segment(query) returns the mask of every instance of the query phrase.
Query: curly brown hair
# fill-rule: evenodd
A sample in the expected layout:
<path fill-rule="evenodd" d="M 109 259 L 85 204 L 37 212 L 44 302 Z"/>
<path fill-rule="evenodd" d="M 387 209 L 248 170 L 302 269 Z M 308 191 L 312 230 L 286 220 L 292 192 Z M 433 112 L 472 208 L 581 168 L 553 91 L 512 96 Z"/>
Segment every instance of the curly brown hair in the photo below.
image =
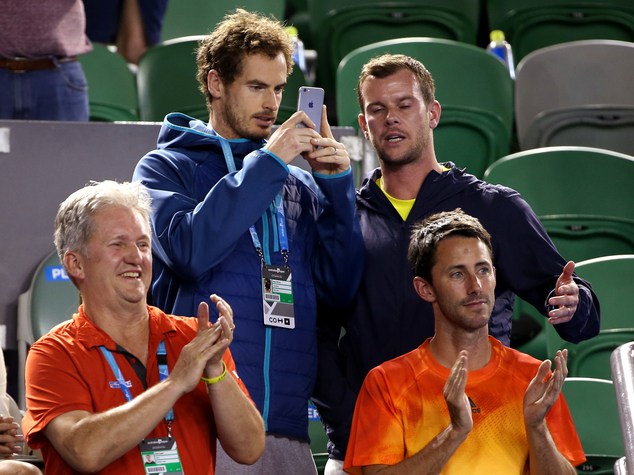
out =
<path fill-rule="evenodd" d="M 283 24 L 272 16 L 268 17 L 241 9 L 227 14 L 210 35 L 201 42 L 197 52 L 197 77 L 200 90 L 206 98 L 207 108 L 211 110 L 212 97 L 207 88 L 207 78 L 209 71 L 213 69 L 217 71 L 219 76 L 224 84 L 231 84 L 241 71 L 243 58 L 249 55 L 262 54 L 272 59 L 282 53 L 286 59 L 287 69 L 287 76 L 291 74 L 293 66 L 292 56 L 293 50 L 292 40 L 285 30 Z"/>

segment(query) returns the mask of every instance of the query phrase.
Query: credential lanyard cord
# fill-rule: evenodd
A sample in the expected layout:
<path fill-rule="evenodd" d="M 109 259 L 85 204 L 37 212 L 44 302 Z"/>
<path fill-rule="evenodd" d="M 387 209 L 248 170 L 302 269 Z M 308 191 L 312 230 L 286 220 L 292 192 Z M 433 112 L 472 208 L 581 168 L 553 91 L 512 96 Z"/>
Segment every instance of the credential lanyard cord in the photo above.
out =
<path fill-rule="evenodd" d="M 278 236 L 280 251 L 284 259 L 286 267 L 288 264 L 288 238 L 286 226 L 285 215 L 281 193 L 276 194 L 275 201 L 275 205 L 278 230 Z M 220 139 L 224 157 L 229 172 L 232 173 L 237 170 L 231 149 L 229 144 L 226 140 Z M 249 230 L 255 248 L 262 261 L 265 262 L 264 256 L 262 250 L 262 246 L 256 231 L 255 225 L 250 225 Z"/>
<path fill-rule="evenodd" d="M 100 346 L 100 349 L 106 360 L 110 366 L 112 371 L 127 402 L 132 401 L 133 397 L 118 365 L 111 351 L 104 346 Z M 157 350 L 157 355 L 159 370 L 159 375 L 160 381 L 164 381 L 168 377 L 169 373 L 167 362 L 167 355 L 164 341 L 161 341 Z M 165 418 L 169 428 L 174 419 L 174 415 L 173 408 L 170 408 Z"/>

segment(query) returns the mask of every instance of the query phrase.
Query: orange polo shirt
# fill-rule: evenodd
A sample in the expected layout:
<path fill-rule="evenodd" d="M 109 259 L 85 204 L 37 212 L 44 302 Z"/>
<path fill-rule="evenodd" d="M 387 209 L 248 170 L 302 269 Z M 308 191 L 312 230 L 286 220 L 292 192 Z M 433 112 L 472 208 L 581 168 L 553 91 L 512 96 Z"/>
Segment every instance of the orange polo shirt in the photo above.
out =
<path fill-rule="evenodd" d="M 28 410 L 22 423 L 27 442 L 33 448 L 41 448 L 47 475 L 77 474 L 59 455 L 45 436 L 44 429 L 55 417 L 71 411 L 79 410 L 94 413 L 103 412 L 126 402 L 109 365 L 100 350 L 102 344 L 112 352 L 125 380 L 131 382 L 130 390 L 134 398 L 145 390 L 143 384 L 124 355 L 116 350 L 116 343 L 88 319 L 82 305 L 71 320 L 59 325 L 33 345 L 29 352 L 26 365 L 26 396 Z M 216 431 L 206 386 L 201 382 L 194 390 L 180 398 L 175 405 L 172 433 L 177 445 L 185 474 L 213 474 L 215 465 Z M 147 388 L 159 383 L 158 361 L 156 353 L 160 341 L 165 340 L 168 366 L 172 370 L 183 347 L 197 335 L 197 319 L 167 315 L 157 308 L 148 306 L 150 331 L 147 367 Z M 140 450 L 137 446 L 99 472 L 103 475 L 141 475 L 145 473 Z M 236 380 L 243 391 L 248 396 L 247 390 L 237 375 L 231 353 L 227 351 L 224 358 L 228 371 Z M 145 437 L 150 438 L 167 436 L 167 423 L 163 421 Z"/>

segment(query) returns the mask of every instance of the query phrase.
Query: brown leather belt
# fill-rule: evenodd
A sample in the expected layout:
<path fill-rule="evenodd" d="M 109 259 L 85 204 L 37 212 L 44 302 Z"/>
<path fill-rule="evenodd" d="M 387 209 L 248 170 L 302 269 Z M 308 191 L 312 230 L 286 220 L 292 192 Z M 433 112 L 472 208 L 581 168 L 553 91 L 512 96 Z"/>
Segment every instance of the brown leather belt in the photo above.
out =
<path fill-rule="evenodd" d="M 55 58 L 50 58 L 52 57 L 33 59 L 25 58 L 0 58 L 0 68 L 7 69 L 14 72 L 25 72 L 30 71 L 52 69 L 56 68 L 59 63 L 72 62 L 77 61 L 77 56 L 69 56 L 71 57 Z"/>

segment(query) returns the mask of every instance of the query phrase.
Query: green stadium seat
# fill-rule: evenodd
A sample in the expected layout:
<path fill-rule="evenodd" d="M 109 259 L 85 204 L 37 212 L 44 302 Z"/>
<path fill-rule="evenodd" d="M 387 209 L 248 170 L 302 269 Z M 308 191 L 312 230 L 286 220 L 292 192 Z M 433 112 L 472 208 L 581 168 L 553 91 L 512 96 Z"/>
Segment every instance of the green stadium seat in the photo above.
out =
<path fill-rule="evenodd" d="M 576 469 L 579 474 L 614 474 L 614 463 L 625 454 L 621 434 L 620 420 L 614 387 L 611 381 L 592 378 L 582 378 L 568 377 L 564 382 L 562 391 L 570 410 L 578 434 L 586 455 L 587 461 Z"/>
<path fill-rule="evenodd" d="M 516 62 L 518 62 L 532 51 L 555 44 L 586 39 L 609 39 L 627 41 L 634 41 L 634 4 L 629 0 L 485 0 L 489 28 L 504 30 L 506 38 L 512 45 Z"/>
<path fill-rule="evenodd" d="M 487 182 L 503 184 L 517 190 L 531 206 L 539 217 L 549 215 L 583 215 L 612 217 L 623 220 L 634 220 L 634 203 L 632 199 L 632 183 L 634 183 L 634 157 L 608 150 L 586 147 L 562 146 L 558 147 L 546 147 L 518 152 L 499 159 L 490 166 L 483 175 Z"/>
<path fill-rule="evenodd" d="M 343 2 L 339 0 L 309 0 L 308 9 L 311 21 L 313 42 L 317 51 L 317 84 L 324 88 L 327 93 L 335 88 L 337 66 L 346 54 L 355 49 L 370 43 L 397 38 L 412 37 L 430 37 L 450 39 L 475 45 L 477 41 L 477 33 L 480 15 L 480 0 L 454 0 L 450 2 L 442 0 L 350 0 Z"/>
<path fill-rule="evenodd" d="M 88 85 L 89 105 L 89 116 L 91 121 L 104 121 L 108 122 L 121 121 L 139 121 L 136 84 L 134 74 L 122 56 L 109 50 L 105 45 L 98 43 L 93 43 L 93 50 L 89 53 L 79 57 L 83 69 L 85 73 Z"/>
<path fill-rule="evenodd" d="M 20 295 L 18 301 L 18 310 L 17 333 L 19 359 L 18 364 L 18 402 L 21 409 L 25 409 L 24 379 L 26 358 L 28 347 L 55 326 L 59 323 L 70 319 L 77 310 L 80 303 L 79 291 L 70 280 L 59 260 L 56 251 L 52 251 L 43 259 L 35 270 L 29 289 Z"/>
<path fill-rule="evenodd" d="M 247 10 L 272 15 L 281 21 L 284 17 L 287 0 L 234 0 L 219 2 L 208 0 L 173 0 L 168 2 L 167 9 L 163 20 L 162 35 L 162 41 L 188 36 L 201 35 L 207 35 L 213 30 L 218 22 L 222 20 L 225 14 L 239 7 Z"/>
<path fill-rule="evenodd" d="M 203 35 L 179 38 L 163 42 L 148 49 L 139 61 L 137 77 L 140 116 L 143 121 L 161 122 L 167 114 L 173 112 L 179 112 L 207 122 L 210 117 L 206 107 L 205 98 L 199 90 L 196 75 L 196 50 Z"/>

